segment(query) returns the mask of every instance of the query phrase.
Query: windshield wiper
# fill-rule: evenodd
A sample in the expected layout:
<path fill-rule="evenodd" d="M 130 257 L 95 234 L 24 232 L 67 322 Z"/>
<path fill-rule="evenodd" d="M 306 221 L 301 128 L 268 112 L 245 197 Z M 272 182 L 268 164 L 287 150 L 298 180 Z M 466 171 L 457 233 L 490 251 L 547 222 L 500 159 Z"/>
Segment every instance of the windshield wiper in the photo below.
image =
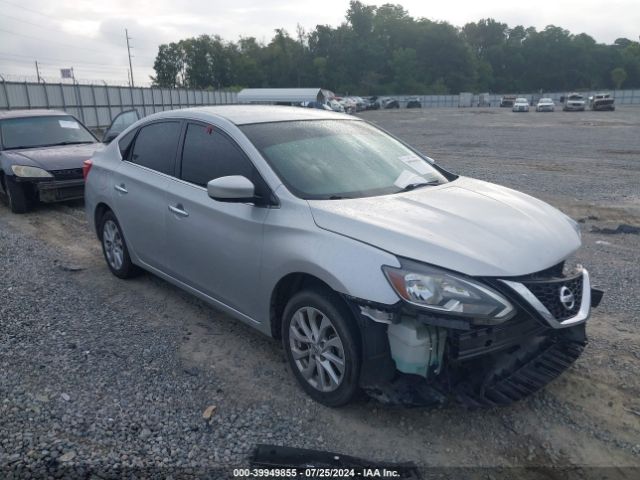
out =
<path fill-rule="evenodd" d="M 403 187 L 402 188 L 398 193 L 403 192 L 414 190 L 414 189 L 427 186 L 433 186 L 438 185 L 441 183 L 438 181 L 432 181 L 428 182 L 419 182 L 411 183 Z"/>
<path fill-rule="evenodd" d="M 92 141 L 62 141 L 64 142 L 59 142 L 47 145 L 45 146 L 61 146 L 66 145 L 83 144 L 87 144 L 96 143 Z"/>
<path fill-rule="evenodd" d="M 42 148 L 54 146 L 72 145 L 77 144 L 91 144 L 96 142 L 90 141 L 64 141 L 66 142 L 61 142 L 49 144 L 33 145 L 20 145 L 16 146 L 6 147 L 5 150 L 29 149 Z"/>
<path fill-rule="evenodd" d="M 19 145 L 17 146 L 5 147 L 4 151 L 5 150 L 15 150 L 20 149 L 39 148 L 43 146 L 39 145 L 34 145 L 36 146 L 28 145 Z"/>

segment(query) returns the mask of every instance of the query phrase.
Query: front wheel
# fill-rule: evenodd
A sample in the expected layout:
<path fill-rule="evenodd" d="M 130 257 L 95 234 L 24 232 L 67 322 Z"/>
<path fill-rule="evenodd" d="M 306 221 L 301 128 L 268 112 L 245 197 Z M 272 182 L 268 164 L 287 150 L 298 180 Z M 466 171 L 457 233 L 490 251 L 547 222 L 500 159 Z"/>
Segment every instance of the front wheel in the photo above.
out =
<path fill-rule="evenodd" d="M 336 407 L 346 404 L 353 400 L 358 391 L 358 382 L 361 365 L 357 340 L 357 329 L 349 311 L 338 296 L 329 290 L 321 289 L 310 289 L 298 293 L 290 299 L 284 311 L 283 326 L 283 343 L 287 358 L 294 375 L 301 386 L 313 399 L 327 406 Z"/>
<path fill-rule="evenodd" d="M 4 183 L 7 201 L 10 209 L 13 213 L 20 214 L 28 212 L 31 208 L 33 204 L 33 199 L 29 190 L 28 192 L 28 186 L 17 182 L 11 177 L 4 177 Z"/>

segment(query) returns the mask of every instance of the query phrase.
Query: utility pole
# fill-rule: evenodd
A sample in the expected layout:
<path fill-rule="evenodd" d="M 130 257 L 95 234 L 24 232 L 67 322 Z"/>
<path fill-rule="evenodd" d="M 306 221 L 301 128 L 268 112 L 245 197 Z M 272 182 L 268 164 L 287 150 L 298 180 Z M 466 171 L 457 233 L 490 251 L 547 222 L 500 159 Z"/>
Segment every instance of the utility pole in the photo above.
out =
<path fill-rule="evenodd" d="M 131 57 L 132 59 L 131 53 L 131 49 L 130 45 L 129 40 L 131 40 L 131 37 L 129 37 L 127 28 L 126 30 L 125 28 L 126 41 L 128 54 L 129 65 L 130 79 L 130 83 L 131 87 L 134 87 L 134 84 Z"/>
<path fill-rule="evenodd" d="M 38 84 L 39 83 L 41 82 L 41 79 L 39 71 L 38 63 L 39 62 L 35 61 L 35 65 L 37 77 Z"/>

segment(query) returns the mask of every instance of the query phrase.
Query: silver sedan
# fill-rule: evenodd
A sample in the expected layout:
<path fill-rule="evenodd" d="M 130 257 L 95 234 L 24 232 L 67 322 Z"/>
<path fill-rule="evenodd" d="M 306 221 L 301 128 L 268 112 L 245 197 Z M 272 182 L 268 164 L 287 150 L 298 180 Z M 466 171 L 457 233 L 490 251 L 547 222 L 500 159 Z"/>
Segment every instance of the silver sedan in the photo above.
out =
<path fill-rule="evenodd" d="M 86 163 L 86 213 L 100 240 L 108 268 L 119 278 L 129 278 L 145 270 L 161 277 L 281 342 L 293 373 L 306 393 L 325 405 L 336 406 L 350 402 L 361 388 L 377 398 L 414 404 L 441 403 L 452 396 L 472 405 L 506 404 L 531 394 L 566 369 L 580 354 L 586 342 L 585 321 L 601 295 L 590 287 L 588 271 L 565 262 L 581 245 L 578 224 L 554 208 L 527 195 L 492 184 L 455 175 L 401 141 L 358 118 L 322 110 L 264 106 L 219 106 L 163 112 L 143 119 L 121 132 L 109 146 Z"/>

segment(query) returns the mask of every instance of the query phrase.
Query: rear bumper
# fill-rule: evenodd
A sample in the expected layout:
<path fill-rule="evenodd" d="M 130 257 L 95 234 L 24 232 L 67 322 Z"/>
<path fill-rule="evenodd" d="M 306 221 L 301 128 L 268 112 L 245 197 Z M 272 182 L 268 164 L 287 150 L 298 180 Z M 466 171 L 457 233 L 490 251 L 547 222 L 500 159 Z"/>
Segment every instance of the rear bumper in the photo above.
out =
<path fill-rule="evenodd" d="M 41 202 L 50 203 L 84 198 L 84 179 L 74 179 L 72 180 L 59 180 L 34 182 L 34 186 Z"/>

